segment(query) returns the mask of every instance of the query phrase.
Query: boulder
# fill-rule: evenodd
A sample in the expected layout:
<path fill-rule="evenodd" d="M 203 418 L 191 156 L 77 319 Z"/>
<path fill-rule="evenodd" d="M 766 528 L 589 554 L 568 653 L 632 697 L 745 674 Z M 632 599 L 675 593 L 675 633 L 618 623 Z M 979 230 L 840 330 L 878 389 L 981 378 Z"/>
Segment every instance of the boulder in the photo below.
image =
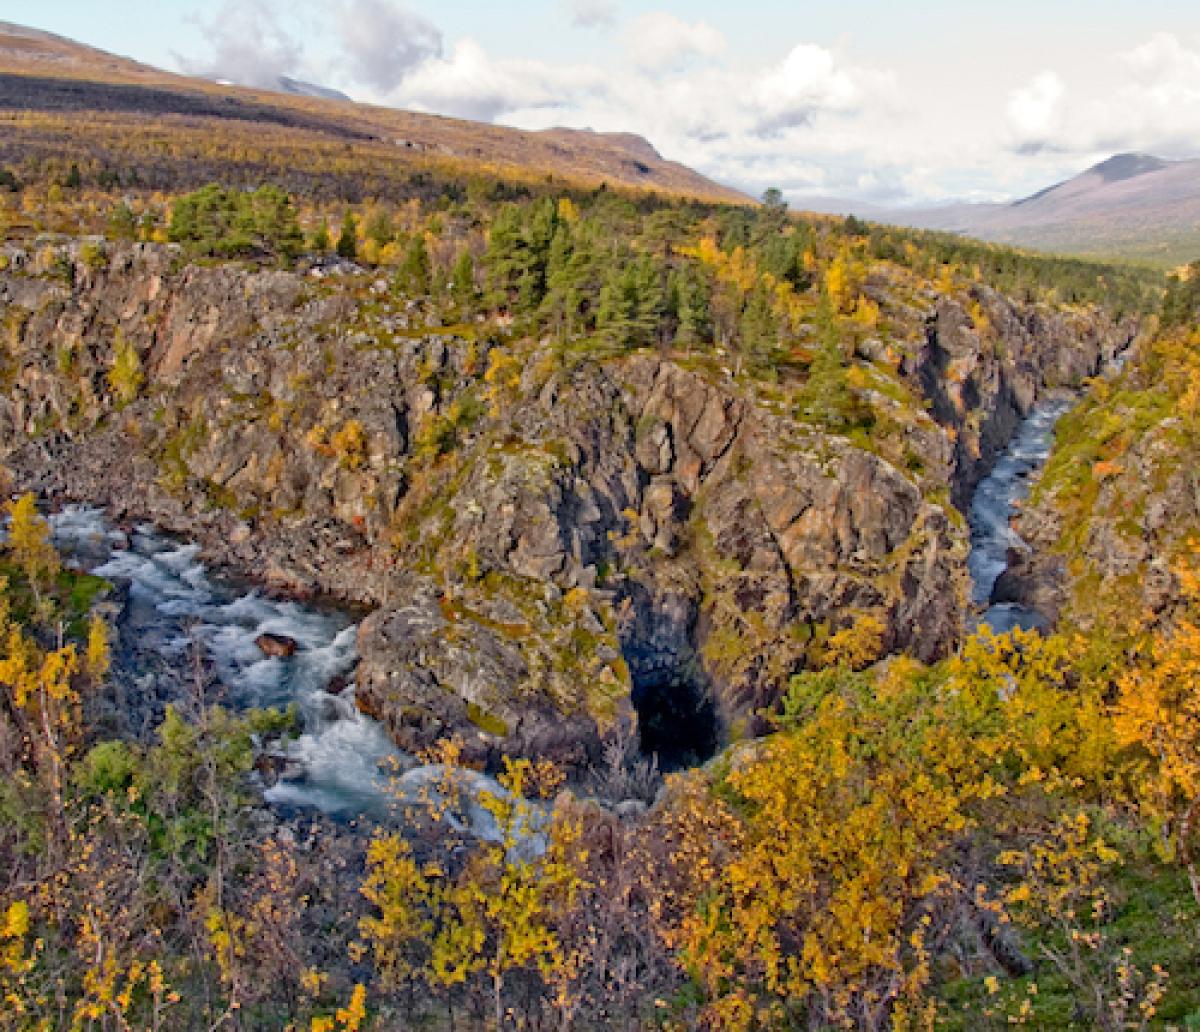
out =
<path fill-rule="evenodd" d="M 255 638 L 255 643 L 264 654 L 270 657 L 285 658 L 293 656 L 298 648 L 298 643 L 293 639 L 284 635 L 273 633 L 264 633 Z"/>

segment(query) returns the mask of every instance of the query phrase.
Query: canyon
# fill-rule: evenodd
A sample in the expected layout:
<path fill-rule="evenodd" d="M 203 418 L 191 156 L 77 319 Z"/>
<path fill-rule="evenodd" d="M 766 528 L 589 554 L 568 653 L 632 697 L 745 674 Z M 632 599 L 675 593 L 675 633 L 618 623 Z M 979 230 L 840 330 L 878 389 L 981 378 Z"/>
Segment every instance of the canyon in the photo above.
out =
<path fill-rule="evenodd" d="M 420 304 L 391 295 L 386 282 L 357 267 L 287 271 L 192 262 L 170 245 L 70 243 L 35 252 L 7 244 L 0 288 L 9 346 L 0 374 L 0 458 L 26 487 L 53 501 L 102 505 L 117 525 L 144 521 L 199 543 L 207 560 L 288 596 L 334 599 L 361 609 L 356 699 L 403 751 L 415 752 L 450 734 L 462 737 L 467 756 L 493 769 L 503 755 L 545 755 L 578 772 L 598 760 L 604 738 L 637 722 L 643 749 L 669 767 L 705 759 L 723 744 L 760 733 L 792 674 L 818 662 L 831 637 L 871 619 L 882 651 L 934 661 L 955 649 L 971 615 L 966 510 L 975 488 L 1041 397 L 1094 376 L 1131 342 L 1134 323 L 1015 300 L 979 284 L 966 296 L 929 290 L 913 304 L 892 295 L 886 279 L 867 285 L 898 324 L 886 361 L 876 340 L 859 344 L 860 359 L 894 374 L 866 393 L 893 421 L 883 446 L 831 432 L 714 363 L 657 350 L 616 357 L 561 353 L 550 342 L 507 339 L 502 323 L 426 327 Z M 111 377 L 120 351 L 135 356 L 135 390 L 121 395 Z"/>

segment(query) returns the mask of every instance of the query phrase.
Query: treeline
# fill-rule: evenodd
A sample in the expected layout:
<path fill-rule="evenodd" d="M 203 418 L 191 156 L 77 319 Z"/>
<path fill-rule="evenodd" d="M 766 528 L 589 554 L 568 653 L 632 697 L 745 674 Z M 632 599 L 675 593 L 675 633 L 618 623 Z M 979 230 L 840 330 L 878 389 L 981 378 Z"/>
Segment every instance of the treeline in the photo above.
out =
<path fill-rule="evenodd" d="M 237 257 L 276 256 L 286 260 L 294 258 L 302 251 L 304 240 L 295 212 L 287 195 L 274 186 L 263 186 L 252 192 L 225 189 L 213 184 L 197 192 L 178 199 L 173 205 L 167 235 L 172 242 L 184 244 L 196 253 L 219 257 Z M 125 220 L 124 213 L 117 213 L 115 221 L 118 226 Z"/>
<path fill-rule="evenodd" d="M 926 317 L 939 297 L 959 303 L 986 348 L 1002 291 L 1018 300 L 1125 315 L 1147 314 L 1160 306 L 1161 278 L 1143 270 L 1026 255 L 1000 247 L 835 218 L 795 216 L 775 191 L 758 207 L 719 205 L 618 192 L 516 184 L 492 191 L 481 178 L 464 193 L 444 192 L 434 201 L 332 205 L 267 186 L 246 190 L 212 184 L 182 196 L 135 194 L 113 197 L 89 187 L 25 189 L 0 217 L 12 235 L 47 230 L 181 244 L 191 257 L 313 264 L 341 259 L 388 281 L 392 298 L 418 307 L 424 326 L 457 328 L 486 326 L 511 338 L 548 343 L 562 359 L 581 352 L 604 358 L 647 347 L 694 358 L 714 371 L 763 383 L 786 381 L 793 389 L 797 415 L 894 457 L 883 444 L 896 422 L 879 427 L 864 388 L 884 377 L 893 396 L 907 400 L 907 388 L 897 380 L 902 355 L 924 341 Z"/>
<path fill-rule="evenodd" d="M 499 202 L 490 195 L 443 197 L 431 207 L 413 199 L 401 207 L 378 202 L 355 208 L 331 208 L 289 198 L 271 186 L 243 192 L 210 185 L 195 193 L 133 208 L 123 201 L 111 208 L 105 230 L 113 236 L 178 241 L 199 255 L 275 257 L 334 255 L 393 273 L 398 291 L 425 301 L 448 323 L 500 316 L 516 321 L 516 332 L 619 351 L 647 347 L 692 351 L 721 349 L 738 368 L 769 377 L 791 367 L 807 368 L 824 349 L 850 356 L 857 340 L 912 332 L 890 321 L 889 310 L 934 291 L 966 297 L 983 285 L 1028 300 L 1071 306 L 1100 305 L 1116 315 L 1144 313 L 1157 306 L 1162 288 L 1153 273 L 1080 261 L 1029 256 L 989 245 L 836 219 L 793 217 L 776 194 L 758 208 L 711 205 L 623 195 L 612 191 L 554 192 Z"/>

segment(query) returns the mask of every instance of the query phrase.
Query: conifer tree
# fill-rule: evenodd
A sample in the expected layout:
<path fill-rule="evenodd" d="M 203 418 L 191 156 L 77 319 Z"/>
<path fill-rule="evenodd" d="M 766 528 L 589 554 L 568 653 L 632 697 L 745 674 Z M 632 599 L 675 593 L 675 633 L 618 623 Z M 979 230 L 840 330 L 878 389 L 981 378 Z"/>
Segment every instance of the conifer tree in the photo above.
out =
<path fill-rule="evenodd" d="M 341 259 L 354 260 L 357 256 L 357 223 L 353 214 L 348 209 L 344 216 L 339 236 L 336 245 L 336 253 Z"/>

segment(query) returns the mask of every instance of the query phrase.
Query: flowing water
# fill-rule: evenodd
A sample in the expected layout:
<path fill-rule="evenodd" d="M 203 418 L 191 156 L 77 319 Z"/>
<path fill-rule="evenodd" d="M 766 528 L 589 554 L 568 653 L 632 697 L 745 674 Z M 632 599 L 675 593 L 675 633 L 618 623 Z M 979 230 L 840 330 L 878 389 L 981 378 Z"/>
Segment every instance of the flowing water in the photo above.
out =
<path fill-rule="evenodd" d="M 197 649 L 209 661 L 229 705 L 235 708 L 297 706 L 303 732 L 288 748 L 289 765 L 297 776 L 282 778 L 265 792 L 268 801 L 315 809 L 345 817 L 378 810 L 385 799 L 385 766 L 402 758 L 380 726 L 357 711 L 350 688 L 337 695 L 327 690 L 352 674 L 356 659 L 356 626 L 346 613 L 267 598 L 255 590 L 245 591 L 210 574 L 198 558 L 200 546 L 180 543 L 143 524 L 128 534 L 109 528 L 100 509 L 71 507 L 49 517 L 55 542 L 68 560 L 107 580 L 128 585 L 128 602 L 121 616 L 122 636 L 135 641 L 143 663 L 149 655 L 185 674 Z M 297 644 L 294 656 L 267 657 L 255 640 L 265 634 L 284 636 Z"/>
<path fill-rule="evenodd" d="M 1050 456 L 1056 422 L 1074 405 L 1074 399 L 1066 396 L 1055 396 L 1037 405 L 1026 418 L 988 476 L 979 483 L 972 498 L 969 515 L 971 549 L 968 566 L 973 585 L 972 602 L 983 610 L 976 623 L 987 624 L 998 634 L 1013 628 L 1045 628 L 1045 617 L 1031 609 L 1012 603 L 990 603 L 997 579 L 1007 567 L 1009 548 L 1022 548 L 1026 545 L 1010 525 L 1016 506 L 1028 496 L 1031 481 Z"/>
<path fill-rule="evenodd" d="M 508 796 L 494 779 L 474 771 L 416 765 L 396 748 L 380 725 L 357 710 L 353 697 L 357 626 L 349 615 L 337 610 L 275 600 L 210 573 L 199 559 L 200 546 L 179 542 L 144 524 L 128 534 L 110 527 L 101 509 L 71 506 L 49 517 L 55 544 L 70 563 L 107 580 L 128 586 L 128 601 L 119 619 L 122 639 L 136 642 L 134 666 L 164 665 L 178 672 L 181 684 L 197 651 L 209 662 L 225 695 L 223 701 L 234 708 L 297 706 L 302 733 L 286 747 L 281 778 L 263 791 L 266 801 L 287 808 L 314 809 L 342 819 L 366 816 L 378 819 L 403 818 L 413 805 L 440 804 L 448 778 L 456 784 L 450 821 L 484 839 L 498 840 L 500 829 L 481 801 L 483 795 Z M 297 643 L 294 655 L 268 657 L 255 641 L 264 634 L 283 636 Z M 540 849 L 540 836 L 532 829 L 521 837 L 528 848 Z"/>

